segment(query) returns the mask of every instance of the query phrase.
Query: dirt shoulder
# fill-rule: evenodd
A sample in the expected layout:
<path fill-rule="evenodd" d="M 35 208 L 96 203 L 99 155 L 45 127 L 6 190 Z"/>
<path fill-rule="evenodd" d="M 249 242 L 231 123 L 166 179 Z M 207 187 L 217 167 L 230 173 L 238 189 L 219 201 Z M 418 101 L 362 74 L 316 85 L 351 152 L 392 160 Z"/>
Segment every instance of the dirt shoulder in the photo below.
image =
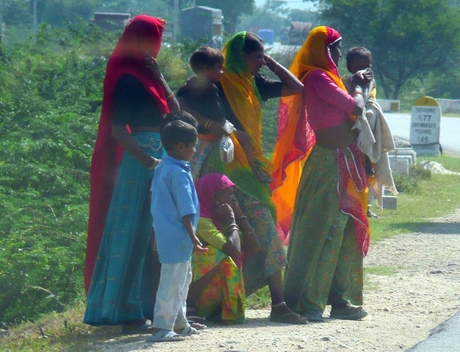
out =
<path fill-rule="evenodd" d="M 400 235 L 372 245 L 364 264 L 368 269 L 365 284 L 365 307 L 369 314 L 364 320 L 355 322 L 330 320 L 326 323 L 312 323 L 300 326 L 272 323 L 268 320 L 269 309 L 247 311 L 247 324 L 236 326 L 214 326 L 202 331 L 200 335 L 189 338 L 181 342 L 159 343 L 153 344 L 145 342 L 145 336 L 126 337 L 108 340 L 87 348 L 102 351 L 220 351 L 331 351 L 343 350 L 364 351 L 404 351 L 427 337 L 432 329 L 442 322 L 460 311 L 460 210 L 451 215 L 435 219 L 420 232 Z"/>

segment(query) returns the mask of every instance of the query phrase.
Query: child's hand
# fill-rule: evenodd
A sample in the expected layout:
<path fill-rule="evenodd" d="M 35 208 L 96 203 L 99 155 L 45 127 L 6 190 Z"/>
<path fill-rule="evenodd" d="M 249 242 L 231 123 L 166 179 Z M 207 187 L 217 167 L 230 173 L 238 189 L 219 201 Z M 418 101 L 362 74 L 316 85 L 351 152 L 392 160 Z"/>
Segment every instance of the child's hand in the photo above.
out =
<path fill-rule="evenodd" d="M 369 68 L 365 68 L 367 69 L 357 71 L 353 76 L 352 78 L 354 83 L 358 85 L 365 85 L 372 81 L 373 79 L 373 73 L 371 69 Z"/>
<path fill-rule="evenodd" d="M 208 248 L 203 246 L 203 245 L 198 238 L 198 237 L 195 236 L 194 245 L 194 251 L 203 252 L 207 252 L 208 250 Z"/>

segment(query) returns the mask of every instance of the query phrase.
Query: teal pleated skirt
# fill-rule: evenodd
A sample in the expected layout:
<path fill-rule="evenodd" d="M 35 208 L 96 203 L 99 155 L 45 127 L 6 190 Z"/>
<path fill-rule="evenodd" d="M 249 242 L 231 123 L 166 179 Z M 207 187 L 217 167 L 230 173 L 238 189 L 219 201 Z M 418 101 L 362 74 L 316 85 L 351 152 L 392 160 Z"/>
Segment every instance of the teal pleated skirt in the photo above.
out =
<path fill-rule="evenodd" d="M 130 154 L 125 152 L 119 165 L 117 177 L 108 213 L 89 292 L 87 298 L 87 305 L 83 322 L 92 325 L 119 325 L 140 319 L 152 317 L 154 304 L 155 284 L 158 279 L 155 275 L 160 267 L 153 254 L 151 237 L 153 232 L 149 196 L 153 172 Z M 139 146 L 150 155 L 157 158 L 162 158 L 164 154 L 159 134 L 155 132 L 140 132 L 133 134 Z"/>

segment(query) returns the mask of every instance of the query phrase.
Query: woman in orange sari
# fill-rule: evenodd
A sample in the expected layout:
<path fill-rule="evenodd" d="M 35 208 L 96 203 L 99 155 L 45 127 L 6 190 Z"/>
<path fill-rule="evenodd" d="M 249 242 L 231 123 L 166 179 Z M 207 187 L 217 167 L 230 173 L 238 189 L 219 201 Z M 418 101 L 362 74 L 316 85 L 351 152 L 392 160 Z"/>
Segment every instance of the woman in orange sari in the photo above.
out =
<path fill-rule="evenodd" d="M 224 131 L 223 126 L 215 121 L 207 120 L 195 112 L 190 111 L 202 125 L 209 128 L 201 136 L 192 162 L 194 178 L 197 179 L 209 173 L 220 173 L 229 177 L 237 185 L 236 196 L 240 206 L 258 237 L 261 247 L 259 251 L 247 254 L 243 268 L 246 295 L 249 295 L 268 284 L 272 301 L 272 306 L 270 318 L 272 321 L 295 324 L 305 324 L 306 320 L 289 309 L 284 301 L 281 270 L 285 264 L 285 253 L 275 225 L 276 213 L 271 197 L 271 191 L 268 184 L 260 182 L 251 170 L 245 153 L 234 134 L 230 135 L 235 147 L 233 161 L 228 163 L 222 161 L 219 152 L 219 141 Z M 219 94 L 225 113 L 225 117 L 239 130 L 245 131 L 250 137 L 256 161 L 259 167 L 269 173 L 272 169 L 271 162 L 263 156 L 261 147 L 262 131 L 262 101 L 298 93 L 302 91 L 303 86 L 288 70 L 264 53 L 263 41 L 253 33 L 241 32 L 234 35 L 226 44 L 223 51 L 224 59 L 223 75 L 218 84 Z M 262 76 L 259 71 L 265 64 L 279 79 L 272 80 Z M 190 108 L 181 102 L 181 106 L 186 109 Z"/>
<path fill-rule="evenodd" d="M 293 61 L 290 69 L 304 84 L 304 93 L 289 100 L 283 99 L 280 109 L 280 132 L 274 156 L 276 165 L 275 178 L 275 194 L 296 196 L 289 241 L 288 258 L 284 285 L 285 299 L 289 307 L 311 321 L 324 321 L 323 313 L 327 304 L 332 305 L 331 318 L 354 320 L 364 318 L 368 314 L 362 307 L 362 259 L 369 247 L 369 228 L 366 214 L 367 206 L 367 181 L 364 166 L 364 155 L 356 145 L 356 133 L 352 129 L 354 116 L 363 114 L 364 101 L 361 89 L 355 76 L 353 97 L 349 95 L 339 77 L 337 67 L 341 52 L 341 35 L 332 28 L 322 26 L 313 29 Z M 289 232 L 290 221 L 285 221 L 284 230 Z M 292 189 L 283 189 L 283 185 L 290 185 Z"/>

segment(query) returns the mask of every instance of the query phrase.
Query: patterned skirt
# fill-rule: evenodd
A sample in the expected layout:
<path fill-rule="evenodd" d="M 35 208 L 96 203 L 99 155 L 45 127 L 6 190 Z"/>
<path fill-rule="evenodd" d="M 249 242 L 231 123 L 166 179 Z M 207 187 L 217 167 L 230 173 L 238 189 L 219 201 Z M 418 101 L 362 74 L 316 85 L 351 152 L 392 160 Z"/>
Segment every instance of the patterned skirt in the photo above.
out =
<path fill-rule="evenodd" d="M 247 216 L 250 223 L 258 236 L 259 241 L 261 245 L 261 250 L 254 253 L 246 253 L 245 256 L 243 272 L 246 296 L 248 296 L 263 287 L 267 285 L 267 278 L 277 271 L 282 269 L 286 263 L 284 248 L 279 237 L 272 214 L 268 205 L 256 200 L 244 192 L 237 189 L 237 198 L 243 213 Z M 197 150 L 192 160 L 192 173 L 195 180 L 209 173 L 224 173 L 223 164 L 218 157 L 219 151 L 219 145 L 218 141 L 209 141 L 200 139 L 197 146 Z"/>
<path fill-rule="evenodd" d="M 328 149 L 315 146 L 312 151 L 310 156 L 304 167 L 296 200 L 288 250 L 288 263 L 285 275 L 284 288 L 285 300 L 290 308 L 301 314 L 313 310 L 323 312 L 327 304 L 341 304 L 349 302 L 358 305 L 362 305 L 363 275 L 363 258 L 361 249 L 358 244 L 355 228 L 352 217 L 341 211 L 338 193 L 338 163 L 334 149 Z"/>
<path fill-rule="evenodd" d="M 199 279 L 218 266 L 217 272 L 213 277 L 211 281 L 202 292 L 198 298 L 195 307 L 198 314 L 211 321 L 216 321 L 226 323 L 242 323 L 245 321 L 244 308 L 245 292 L 242 272 L 235 263 L 233 259 L 220 250 L 212 246 L 208 246 L 208 252 L 195 252 L 192 257 L 192 262 L 193 282 Z"/>

